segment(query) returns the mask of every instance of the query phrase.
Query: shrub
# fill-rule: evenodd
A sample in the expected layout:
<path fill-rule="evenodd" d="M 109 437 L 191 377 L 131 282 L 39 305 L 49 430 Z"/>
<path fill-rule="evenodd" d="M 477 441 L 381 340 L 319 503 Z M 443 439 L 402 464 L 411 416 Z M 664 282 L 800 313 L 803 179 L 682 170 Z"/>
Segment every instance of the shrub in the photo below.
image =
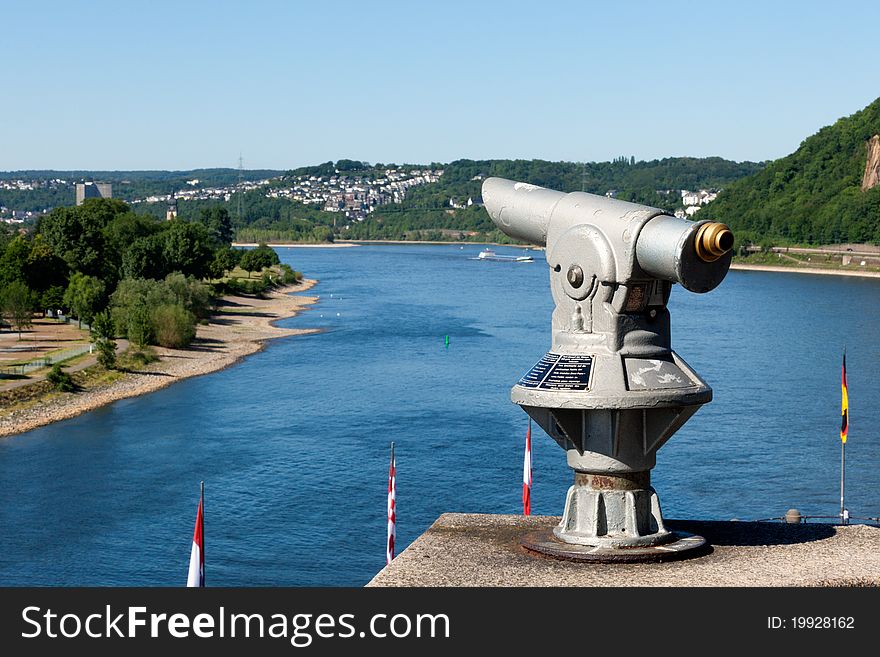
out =
<path fill-rule="evenodd" d="M 188 278 L 178 272 L 167 275 L 163 285 L 172 293 L 176 303 L 192 313 L 198 318 L 204 318 L 209 316 L 214 303 L 213 295 L 210 287 L 191 277 Z"/>
<path fill-rule="evenodd" d="M 103 311 L 95 316 L 91 329 L 92 336 L 92 340 L 98 351 L 97 359 L 100 364 L 107 369 L 113 369 L 116 365 L 116 342 L 114 341 L 115 333 L 114 321 L 108 311 Z"/>
<path fill-rule="evenodd" d="M 63 392 L 74 392 L 76 387 L 70 374 L 64 371 L 61 364 L 55 364 L 47 375 L 47 381 L 49 381 L 56 390 Z"/>
<path fill-rule="evenodd" d="M 251 280 L 247 281 L 246 291 L 250 294 L 259 297 L 264 293 L 269 286 L 263 279 L 258 280 Z"/>
<path fill-rule="evenodd" d="M 133 365 L 138 366 L 144 366 L 159 360 L 158 356 L 149 349 L 142 350 L 137 350 L 132 352 L 128 352 L 126 355 L 127 360 Z"/>
<path fill-rule="evenodd" d="M 151 343 L 153 336 L 153 325 L 151 316 L 145 304 L 139 304 L 130 308 L 126 317 L 127 325 L 126 333 L 131 343 L 140 348 L 142 348 Z"/>
<path fill-rule="evenodd" d="M 211 287 L 180 273 L 168 274 L 164 281 L 136 279 L 126 279 L 120 282 L 112 297 L 111 310 L 115 326 L 119 333 L 127 336 L 134 345 L 141 348 L 154 342 L 167 347 L 178 347 L 187 345 L 194 337 L 196 320 L 208 317 L 214 302 L 214 297 Z"/>
<path fill-rule="evenodd" d="M 103 340 L 96 342 L 97 353 L 97 362 L 106 369 L 114 369 L 116 366 L 116 343 L 112 341 Z"/>
<path fill-rule="evenodd" d="M 155 338 L 159 345 L 170 348 L 178 348 L 188 346 L 195 336 L 195 318 L 193 314 L 179 305 L 165 304 L 154 309 L 152 313 L 152 320 Z"/>
<path fill-rule="evenodd" d="M 281 271 L 281 282 L 285 285 L 290 285 L 295 284 L 301 281 L 302 277 L 301 273 L 293 270 L 287 263 L 280 265 Z"/>

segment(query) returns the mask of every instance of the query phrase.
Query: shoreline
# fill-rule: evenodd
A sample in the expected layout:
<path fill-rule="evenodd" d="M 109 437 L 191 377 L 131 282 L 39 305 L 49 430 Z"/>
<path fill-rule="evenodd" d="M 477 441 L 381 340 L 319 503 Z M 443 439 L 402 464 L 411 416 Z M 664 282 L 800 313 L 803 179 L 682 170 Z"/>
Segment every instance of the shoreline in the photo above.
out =
<path fill-rule="evenodd" d="M 429 240 L 338 240 L 332 243 L 321 244 L 307 243 L 268 243 L 266 246 L 288 248 L 342 248 L 366 245 L 446 245 L 474 246 L 481 245 L 508 247 L 518 249 L 538 251 L 545 251 L 545 247 L 525 244 L 506 244 L 494 242 L 480 242 Z M 794 267 L 770 265 L 757 265 L 742 263 L 733 263 L 729 269 L 744 271 L 754 271 L 842 276 L 869 278 L 880 278 L 880 271 L 864 271 L 820 268 L 814 267 Z M 241 243 L 235 242 L 232 246 L 257 247 L 257 243 Z M 805 248 L 790 247 L 792 251 L 810 251 Z"/>
<path fill-rule="evenodd" d="M 731 270 L 768 272 L 825 275 L 870 278 L 880 278 L 880 272 L 848 270 L 831 269 L 827 269 L 811 267 L 794 267 L 767 265 L 755 265 L 740 263 L 733 263 L 730 267 Z"/>
<path fill-rule="evenodd" d="M 153 348 L 160 360 L 138 372 L 127 372 L 117 381 L 80 392 L 61 394 L 44 402 L 0 416 L 0 438 L 16 435 L 62 420 L 69 419 L 119 400 L 143 395 L 164 388 L 181 380 L 222 370 L 263 349 L 268 340 L 283 337 L 318 333 L 321 329 L 297 329 L 276 327 L 274 322 L 296 316 L 302 310 L 317 302 L 318 296 L 290 295 L 309 291 L 319 281 L 306 279 L 299 285 L 286 286 L 269 292 L 266 299 L 252 299 L 248 297 L 222 297 L 208 324 L 198 326 L 196 338 L 191 346 L 183 349 Z"/>
<path fill-rule="evenodd" d="M 493 242 L 480 242 L 429 240 L 377 240 L 338 240 L 331 243 L 270 242 L 266 242 L 266 246 L 280 248 L 338 248 L 357 247 L 363 245 L 444 245 L 477 246 L 481 245 L 498 246 L 541 251 L 546 248 L 527 244 L 509 244 Z M 257 247 L 259 243 L 247 242 L 232 242 L 231 247 Z"/>
<path fill-rule="evenodd" d="M 264 244 L 269 247 L 286 248 L 345 248 L 358 246 L 358 244 L 348 242 L 334 243 L 309 243 L 287 242 L 269 242 Z M 259 243 L 249 242 L 232 242 L 231 247 L 258 247 Z"/>
<path fill-rule="evenodd" d="M 341 240 L 336 243 L 342 246 L 348 245 L 357 246 L 364 244 L 379 245 L 385 244 L 394 245 L 415 245 L 419 244 L 438 245 L 485 246 L 498 246 L 540 251 L 544 251 L 546 247 L 539 247 L 535 245 L 527 244 L 508 244 L 493 242 L 442 241 L 420 240 Z"/>

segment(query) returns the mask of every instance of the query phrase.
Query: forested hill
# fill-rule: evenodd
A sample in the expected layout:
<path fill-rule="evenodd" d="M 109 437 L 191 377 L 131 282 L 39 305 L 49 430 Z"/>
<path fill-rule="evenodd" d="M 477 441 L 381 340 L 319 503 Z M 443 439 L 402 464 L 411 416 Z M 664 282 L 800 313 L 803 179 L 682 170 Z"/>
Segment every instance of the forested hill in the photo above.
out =
<path fill-rule="evenodd" d="M 729 224 L 741 239 L 756 241 L 763 239 L 801 243 L 826 244 L 844 242 L 861 243 L 880 240 L 880 187 L 877 183 L 880 168 L 880 97 L 863 110 L 841 119 L 806 139 L 794 153 L 776 161 L 757 173 L 727 186 L 717 199 L 700 212 L 699 218 L 714 218 Z M 870 157 L 872 166 L 865 167 Z"/>
<path fill-rule="evenodd" d="M 637 161 L 633 158 L 621 157 L 609 162 L 592 162 L 583 164 L 572 162 L 553 162 L 541 160 L 458 160 L 446 165 L 444 174 L 439 182 L 418 190 L 423 197 L 440 201 L 445 194 L 447 202 L 450 196 L 479 195 L 481 183 L 476 177 L 497 176 L 534 184 L 562 191 L 585 191 L 601 194 L 615 189 L 619 196 L 642 195 L 649 197 L 670 190 L 718 188 L 761 169 L 762 164 L 750 162 L 737 163 L 717 157 L 707 158 L 670 158 L 648 161 Z M 654 202 L 663 202 L 664 193 Z"/>
<path fill-rule="evenodd" d="M 205 169 L 179 170 L 108 170 L 104 171 L 94 170 L 30 170 L 0 171 L 0 180 L 33 179 L 60 179 L 78 181 L 92 181 L 138 183 L 177 183 L 196 178 L 206 185 L 234 184 L 238 179 L 239 173 L 248 180 L 261 179 L 280 175 L 284 172 L 277 170 L 250 169 L 241 170 L 233 168 L 207 168 Z"/>
<path fill-rule="evenodd" d="M 612 161 L 583 163 L 534 160 L 459 160 L 446 164 L 417 165 L 373 164 L 346 159 L 289 171 L 242 171 L 245 180 L 267 182 L 237 187 L 239 172 L 233 169 L 183 171 L 101 172 L 24 171 L 0 175 L 0 205 L 10 210 L 44 211 L 49 208 L 74 204 L 73 180 L 88 179 L 113 182 L 113 197 L 130 201 L 177 192 L 180 218 L 191 221 L 214 206 L 224 207 L 234 220 L 238 241 L 322 241 L 339 239 L 366 239 L 507 240 L 491 222 L 479 202 L 482 182 L 488 176 L 499 176 L 565 191 L 583 190 L 664 208 L 671 212 L 682 207 L 681 190 L 720 189 L 763 168 L 763 163 L 727 161 L 721 158 L 671 158 L 640 162 L 631 157 L 620 157 Z M 330 206 L 348 195 L 363 194 L 364 184 L 377 191 L 380 180 L 385 186 L 385 201 L 364 217 L 362 206 L 351 216 Z M 406 179 L 425 169 L 444 172 L 441 177 L 406 186 L 406 181 L 392 183 L 407 188 L 402 202 L 391 202 L 389 171 Z M 134 202 L 132 209 L 164 219 L 166 202 Z M 211 187 L 218 193 L 182 197 L 180 190 L 196 191 Z M 4 179 L 38 181 L 24 189 L 4 183 Z M 318 199 L 318 204 L 301 200 L 305 196 Z M 323 200 L 314 195 L 325 191 Z"/>
<path fill-rule="evenodd" d="M 362 222 L 354 224 L 340 236 L 364 239 L 440 239 L 458 231 L 482 233 L 476 239 L 488 235 L 493 239 L 503 239 L 480 206 L 453 208 L 450 203 L 467 206 L 468 200 L 479 200 L 482 181 L 485 177 L 498 176 L 564 191 L 586 191 L 603 195 L 612 191 L 621 199 L 644 203 L 673 211 L 681 206 L 680 190 L 717 189 L 760 170 L 765 164 L 750 162 L 734 162 L 718 158 L 670 158 L 648 161 L 637 161 L 633 158 L 621 157 L 609 162 L 574 163 L 537 160 L 457 160 L 444 166 L 444 173 L 438 182 L 411 188 L 402 204 L 381 206 Z"/>

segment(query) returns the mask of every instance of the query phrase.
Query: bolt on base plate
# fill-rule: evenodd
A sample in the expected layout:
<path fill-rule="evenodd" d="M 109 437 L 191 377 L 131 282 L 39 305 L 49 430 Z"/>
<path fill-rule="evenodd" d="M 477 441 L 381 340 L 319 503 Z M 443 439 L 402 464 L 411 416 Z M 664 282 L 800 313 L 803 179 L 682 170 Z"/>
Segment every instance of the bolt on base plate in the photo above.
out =
<path fill-rule="evenodd" d="M 702 536 L 677 531 L 673 533 L 673 541 L 661 545 L 626 547 L 609 547 L 580 545 L 563 542 L 555 536 L 552 528 L 528 533 L 520 540 L 520 544 L 529 552 L 561 560 L 590 563 L 635 563 L 676 561 L 705 555 L 711 551 L 711 547 Z"/>

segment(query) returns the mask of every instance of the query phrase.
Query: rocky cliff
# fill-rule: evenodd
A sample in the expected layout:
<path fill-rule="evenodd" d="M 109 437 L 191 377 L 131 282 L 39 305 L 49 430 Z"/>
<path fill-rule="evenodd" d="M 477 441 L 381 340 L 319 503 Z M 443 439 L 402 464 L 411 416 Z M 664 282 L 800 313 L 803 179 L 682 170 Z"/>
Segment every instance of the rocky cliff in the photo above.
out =
<path fill-rule="evenodd" d="M 866 191 L 876 186 L 880 181 L 880 135 L 876 134 L 866 142 L 867 158 L 861 186 L 861 191 Z"/>

